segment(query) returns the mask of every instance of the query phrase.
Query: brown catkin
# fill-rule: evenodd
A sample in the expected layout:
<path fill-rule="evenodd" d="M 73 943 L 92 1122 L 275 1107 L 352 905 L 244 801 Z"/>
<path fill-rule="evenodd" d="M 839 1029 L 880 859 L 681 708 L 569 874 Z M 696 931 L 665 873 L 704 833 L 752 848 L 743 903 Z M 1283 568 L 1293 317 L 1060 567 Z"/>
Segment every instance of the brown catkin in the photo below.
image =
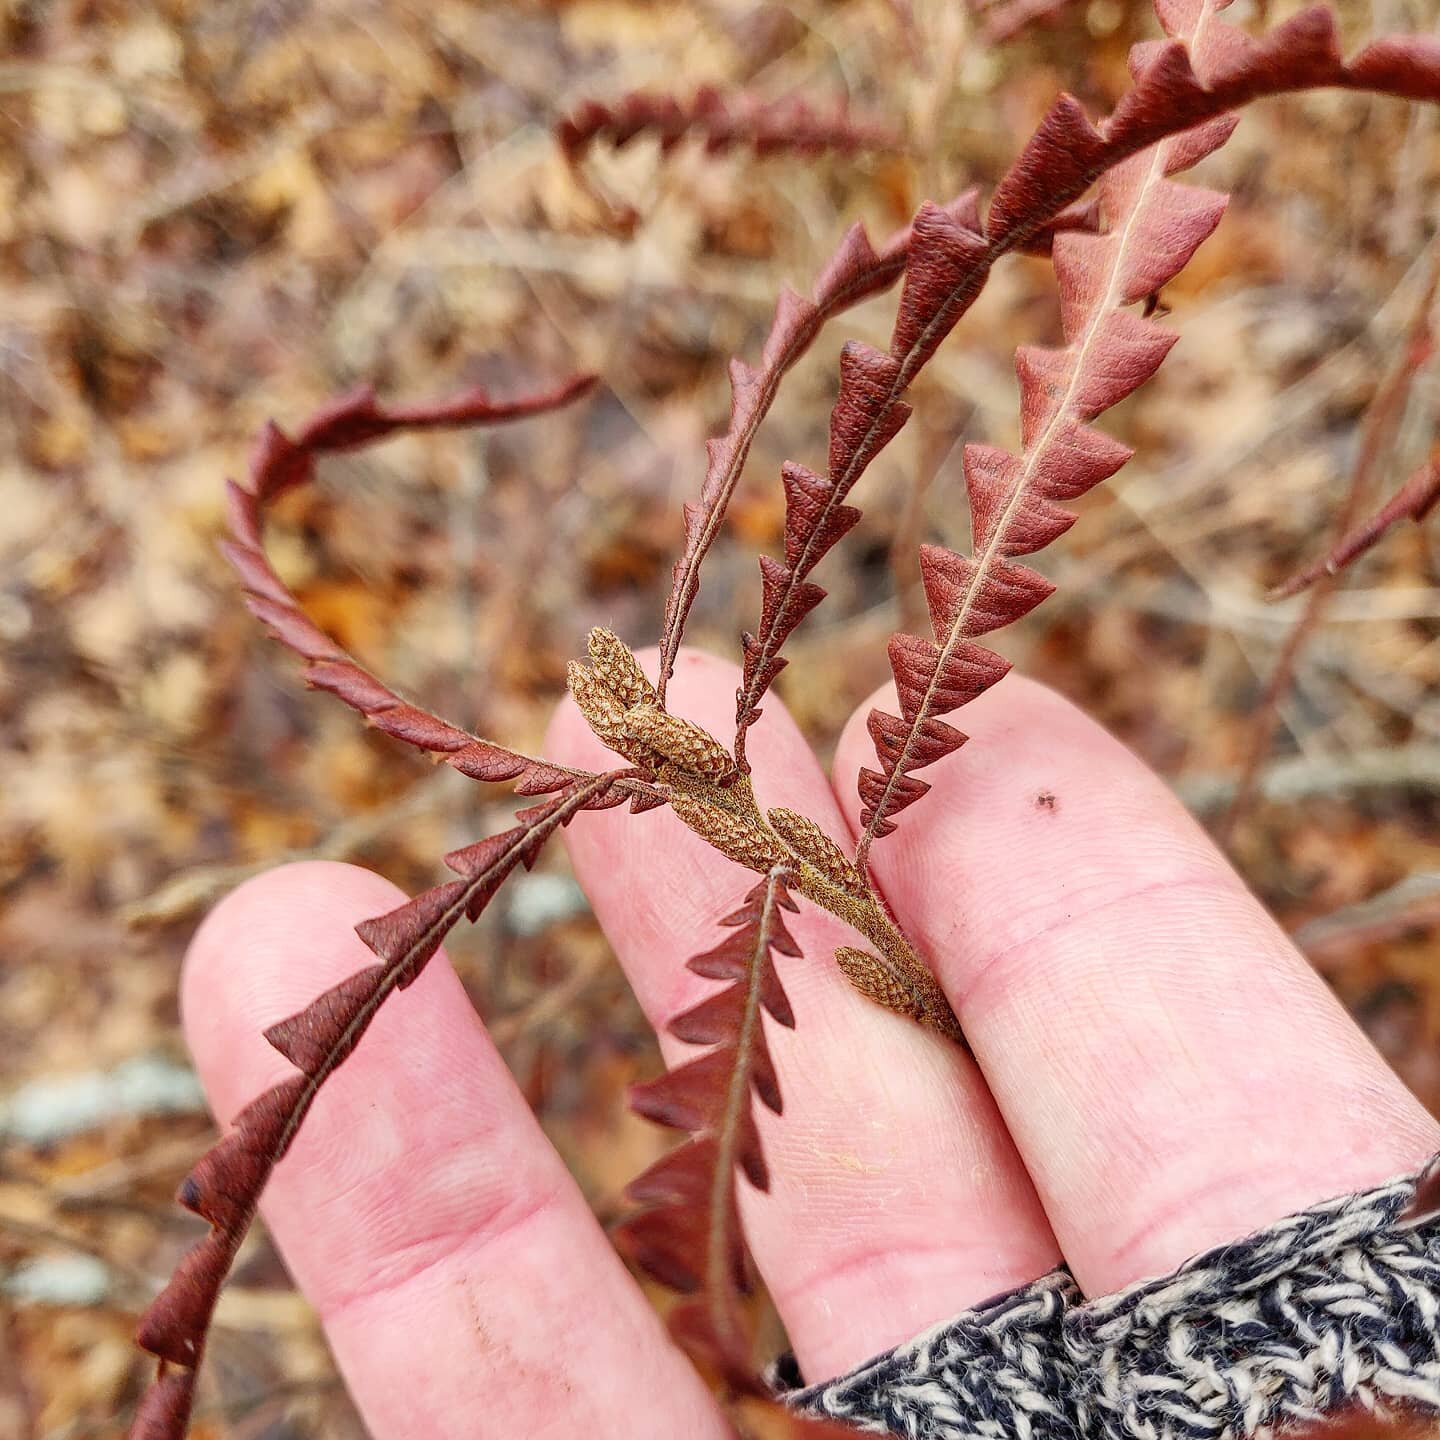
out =
<path fill-rule="evenodd" d="M 596 626 L 589 634 L 587 645 L 595 675 L 626 710 L 643 705 L 654 706 L 657 697 L 655 688 L 644 674 L 632 651 L 611 630 Z"/>
<path fill-rule="evenodd" d="M 841 946 L 835 953 L 837 964 L 854 988 L 871 1000 L 942 1034 L 969 1048 L 962 1029 L 943 991 L 928 970 L 906 971 L 864 951 Z"/>
<path fill-rule="evenodd" d="M 670 796 L 671 807 L 682 822 L 728 858 L 753 870 L 763 873 L 786 858 L 771 837 L 758 827 L 703 799 L 677 791 Z"/>
<path fill-rule="evenodd" d="M 638 766 L 653 770 L 659 757 L 645 746 L 634 739 L 626 725 L 626 711 L 610 691 L 592 671 L 579 662 L 571 661 L 567 667 L 567 684 L 573 699 L 595 735 L 609 748 Z"/>
<path fill-rule="evenodd" d="M 639 706 L 626 711 L 624 722 L 628 734 L 690 774 L 712 779 L 720 779 L 735 773 L 735 762 L 723 745 L 699 726 L 689 721 L 648 706 Z"/>
<path fill-rule="evenodd" d="M 766 812 L 769 824 L 799 858 L 807 862 L 825 878 L 849 894 L 858 898 L 869 898 L 870 892 L 863 877 L 850 859 L 832 839 L 812 820 L 797 812 L 777 807 Z"/>
<path fill-rule="evenodd" d="M 839 947 L 835 953 L 836 962 L 853 987 L 866 997 L 886 1008 L 916 1020 L 923 1018 L 924 1009 L 913 987 L 897 976 L 894 970 L 878 958 L 864 951 L 850 947 Z"/>

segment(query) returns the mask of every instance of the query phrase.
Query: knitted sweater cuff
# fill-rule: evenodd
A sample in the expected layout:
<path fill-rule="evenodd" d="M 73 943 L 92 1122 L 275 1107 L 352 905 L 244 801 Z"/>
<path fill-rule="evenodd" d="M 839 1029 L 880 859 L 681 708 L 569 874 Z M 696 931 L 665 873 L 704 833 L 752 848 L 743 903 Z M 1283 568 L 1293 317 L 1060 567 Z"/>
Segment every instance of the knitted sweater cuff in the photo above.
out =
<path fill-rule="evenodd" d="M 808 1412 L 848 1421 L 863 1431 L 922 1440 L 1234 1440 L 1357 1405 L 1381 1414 L 1406 1407 L 1440 1412 L 1440 1162 L 1439 1156 L 1417 1174 L 1330 1201 L 1191 1259 L 1168 1275 L 1086 1302 L 1064 1268 L 952 1318 L 836 1380 L 786 1391 L 786 1401 Z"/>

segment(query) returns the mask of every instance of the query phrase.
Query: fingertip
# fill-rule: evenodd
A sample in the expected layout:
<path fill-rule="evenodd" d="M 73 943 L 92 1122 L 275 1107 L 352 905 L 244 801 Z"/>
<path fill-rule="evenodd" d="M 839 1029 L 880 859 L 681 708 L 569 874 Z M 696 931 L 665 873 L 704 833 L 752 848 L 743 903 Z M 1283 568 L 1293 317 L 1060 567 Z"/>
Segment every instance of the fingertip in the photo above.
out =
<path fill-rule="evenodd" d="M 508 1435 L 539 1415 L 573 1434 L 598 1434 L 614 1409 L 613 1396 L 631 1374 L 653 1380 L 668 1433 L 719 1434 L 707 1397 L 635 1289 L 466 999 L 455 973 L 438 951 L 412 986 L 391 996 L 369 1024 L 356 1051 L 335 1068 L 264 1188 L 261 1210 L 292 1274 L 320 1315 L 341 1369 L 372 1434 L 387 1440 L 461 1432 Z M 347 864 L 311 862 L 284 866 L 244 883 L 214 908 L 191 942 L 183 981 L 185 1030 L 221 1122 L 294 1070 L 263 1038 L 263 1030 L 376 959 L 353 927 L 404 902 L 404 894 L 377 875 Z"/>
<path fill-rule="evenodd" d="M 269 929 L 277 915 L 288 921 L 293 917 L 302 921 L 319 907 L 331 911 L 385 904 L 401 894 L 393 884 L 371 871 L 344 862 L 309 859 L 280 865 L 247 879 L 225 895 L 211 908 L 192 937 L 184 962 L 184 985 L 203 985 L 224 977 L 216 968 L 231 943 L 249 934 L 256 925 Z"/>
<path fill-rule="evenodd" d="M 1120 741 L 1054 692 L 1012 674 L 948 720 L 970 735 L 970 743 L 918 774 L 935 788 L 898 816 L 897 831 L 870 852 L 873 871 L 906 927 L 932 958 L 1080 1286 L 1091 1295 L 1115 1289 L 1347 1188 L 1363 1188 L 1403 1169 L 1434 1141 L 1435 1128 L 1168 786 Z M 851 720 L 837 755 L 838 790 L 853 825 L 859 805 L 846 773 L 875 763 L 861 715 Z"/>
<path fill-rule="evenodd" d="M 300 1284 L 324 1315 L 399 1269 L 416 1233 L 467 1234 L 488 1214 L 503 1212 L 517 1190 L 544 1195 L 554 1190 L 561 1172 L 441 948 L 411 985 L 391 995 L 366 1026 L 356 1051 L 335 1068 L 286 1155 L 267 1184 L 262 1209 Z M 185 967 L 182 1002 L 185 1031 L 213 1112 L 223 1129 L 242 1108 L 296 1070 L 264 1037 L 268 1027 L 305 1011 L 320 995 L 377 961 L 354 927 L 405 902 L 404 892 L 371 872 L 339 863 L 308 862 L 280 867 L 242 885 L 215 908 L 193 940 Z"/>
<path fill-rule="evenodd" d="M 183 962 L 180 989 L 181 1026 L 214 1109 L 221 1120 L 288 1071 L 287 1063 L 263 1041 L 263 1029 L 306 1006 L 320 992 L 375 960 L 353 929 L 359 922 L 404 903 L 405 893 L 381 876 L 354 865 L 329 861 L 304 861 L 282 865 L 247 880 L 214 905 L 191 939 Z"/>
<path fill-rule="evenodd" d="M 1054 820 L 1081 804 L 1095 822 L 1109 821 L 1117 837 L 1124 832 L 1119 820 L 1159 825 L 1177 860 L 1228 870 L 1212 843 L 1166 784 L 1123 743 L 1071 701 L 1044 684 L 1013 672 L 959 710 L 943 717 L 968 738 L 960 748 L 914 774 L 936 791 L 896 817 L 901 833 L 875 847 L 894 883 L 893 866 L 908 868 L 923 861 L 928 851 L 926 838 L 935 826 L 975 824 L 1007 844 L 1021 844 L 1040 819 Z M 837 747 L 833 769 L 834 787 L 849 824 L 858 829 L 858 773 L 879 763 L 866 724 L 873 708 L 899 714 L 894 685 L 882 686 L 850 716 Z"/>
<path fill-rule="evenodd" d="M 830 957 L 854 936 L 839 919 L 808 904 L 786 924 L 800 952 L 785 959 L 783 983 L 800 1024 L 774 1052 L 787 1121 L 765 1139 L 775 1178 L 771 1194 L 745 1215 L 751 1242 L 803 1364 L 810 1373 L 831 1375 L 990 1290 L 1006 1288 L 1052 1263 L 1056 1252 L 1035 1195 L 971 1063 L 915 1027 L 873 1008 L 849 987 Z M 714 985 L 678 960 L 717 943 L 717 924 L 754 884 L 755 875 L 718 857 L 709 844 L 663 807 L 638 822 L 618 808 L 578 816 L 563 834 L 575 871 L 649 1018 L 661 1032 L 671 1017 L 711 996 Z M 748 743 L 756 803 L 798 810 L 840 842 L 846 831 L 821 765 L 779 698 L 770 694 Z M 683 651 L 667 694 L 667 706 L 726 741 L 732 733 L 739 668 L 699 652 Z M 546 750 L 553 758 L 593 768 L 602 754 L 572 704 L 553 722 Z M 690 1057 L 689 1046 L 661 1035 L 671 1065 Z M 652 676 L 656 657 L 650 650 L 639 657 Z"/>

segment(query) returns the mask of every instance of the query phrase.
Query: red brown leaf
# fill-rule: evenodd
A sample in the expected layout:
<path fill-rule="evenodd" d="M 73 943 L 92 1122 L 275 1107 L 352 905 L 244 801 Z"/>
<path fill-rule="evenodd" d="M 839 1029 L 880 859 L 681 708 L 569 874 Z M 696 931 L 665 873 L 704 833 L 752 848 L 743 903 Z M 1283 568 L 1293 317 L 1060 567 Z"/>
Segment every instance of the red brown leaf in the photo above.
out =
<path fill-rule="evenodd" d="M 357 449 L 402 431 L 470 426 L 528 417 L 562 406 L 592 388 L 594 377 L 581 375 L 545 392 L 500 401 L 478 387 L 436 404 L 382 408 L 370 387 L 363 387 L 329 404 L 304 424 L 293 441 L 271 422 L 265 429 L 252 454 L 248 489 L 231 482 L 228 487 L 229 538 L 221 548 L 242 581 L 246 604 L 280 642 L 308 662 L 304 672 L 307 684 L 335 695 L 385 733 L 435 755 L 469 777 L 487 782 L 514 781 L 520 794 L 547 794 L 583 777 L 472 734 L 403 699 L 357 663 L 304 615 L 298 601 L 271 566 L 263 547 L 264 510 L 272 500 L 310 479 L 318 455 Z"/>
<path fill-rule="evenodd" d="M 1019 619 L 1052 592 L 1050 582 L 1014 559 L 1045 548 L 1076 519 L 1067 504 L 1116 472 L 1130 452 L 1089 425 L 1152 376 L 1177 337 L 1126 308 L 1169 283 L 1221 220 L 1226 198 L 1211 191 L 1186 188 L 1169 177 L 1223 144 L 1233 129 L 1191 67 L 1246 72 L 1231 31 L 1216 20 L 1214 0 L 1165 0 L 1161 21 L 1189 42 L 1139 48 L 1131 61 L 1136 85 L 1104 126 L 1096 128 L 1068 97 L 1056 105 L 997 190 L 986 223 L 991 238 L 1022 232 L 1047 186 L 1069 194 L 1097 165 L 1103 169 L 1098 193 L 1104 231 L 1057 235 L 1052 251 L 1060 290 L 1063 348 L 1022 347 L 1015 358 L 1021 398 L 1021 453 L 1013 454 L 988 446 L 967 446 L 965 464 L 972 513 L 973 556 L 923 546 L 920 568 L 936 641 L 904 636 L 891 643 L 891 659 L 904 725 L 884 716 L 872 725 L 879 768 L 860 773 L 862 837 L 856 859 L 862 864 L 872 841 L 892 831 L 895 816 L 927 792 L 912 774 L 956 750 L 965 737 L 939 721 L 1004 675 L 1007 665 L 974 643 L 975 638 Z M 1181 120 L 1207 124 L 1135 154 L 1126 149 Z M 902 306 L 897 338 L 917 330 Z M 1299 74 L 1308 74 L 1313 48 L 1296 60 Z"/>
<path fill-rule="evenodd" d="M 633 1108 L 658 1123 L 691 1132 L 691 1137 L 633 1182 L 626 1193 L 644 1208 L 617 1228 L 617 1240 L 634 1262 L 664 1284 L 700 1298 L 677 1309 L 670 1320 L 676 1337 L 698 1361 L 719 1371 L 738 1390 L 757 1394 L 761 1388 L 739 1304 L 749 1271 L 736 1200 L 737 1167 L 758 1190 L 769 1186 L 751 1095 L 779 1114 L 782 1102 L 761 1013 L 768 1012 L 782 1024 L 793 1024 L 794 1017 L 774 968 L 773 954 L 795 957 L 800 952 L 784 921 L 784 912 L 796 909 L 785 887 L 785 870 L 778 866 L 747 894 L 744 904 L 721 922 L 736 932 L 689 963 L 697 973 L 731 982 L 675 1019 L 669 1027 L 677 1037 L 713 1048 L 632 1092 Z"/>
<path fill-rule="evenodd" d="M 658 684 L 662 704 L 689 612 L 698 593 L 700 566 L 714 542 L 760 426 L 773 403 L 785 374 L 811 346 L 826 322 L 849 307 L 888 288 L 904 271 L 910 240 L 909 228 L 898 233 L 877 253 L 862 225 L 852 225 L 817 282 L 809 301 L 787 287 L 780 295 L 758 369 L 738 360 L 731 363 L 731 414 L 726 432 L 707 443 L 707 466 L 699 501 L 685 507 L 685 543 L 675 567 L 665 613 Z M 976 193 L 971 190 L 952 202 L 952 208 L 963 213 L 973 213 Z"/>
<path fill-rule="evenodd" d="M 760 425 L 772 406 L 785 374 L 814 342 L 825 323 L 848 308 L 887 289 L 905 272 L 913 240 L 913 226 L 900 230 L 877 252 L 860 224 L 852 226 L 820 276 L 809 301 L 787 286 L 781 293 L 757 369 L 738 359 L 731 363 L 731 413 L 726 433 L 707 442 L 707 467 L 699 501 L 684 507 L 685 546 L 675 565 L 665 612 L 658 687 L 662 703 L 690 610 L 698 593 L 700 566 L 716 538 Z M 781 469 L 788 503 L 811 517 L 811 528 L 823 528 L 828 548 L 859 519 L 859 512 L 831 498 L 829 482 L 796 464 Z M 1026 250 L 1049 255 L 1055 234 L 1094 228 L 1096 215 L 1093 205 L 1066 207 L 1024 241 Z M 970 188 L 942 207 L 927 207 L 921 218 L 925 224 L 941 228 L 947 223 L 970 235 L 980 230 L 977 192 Z M 808 528 L 786 526 L 787 565 L 794 567 Z M 782 667 L 777 664 L 764 680 L 763 691 Z"/>
<path fill-rule="evenodd" d="M 915 223 L 886 380 L 879 363 L 866 356 L 879 387 L 843 386 L 832 417 L 829 476 L 819 480 L 827 495 L 823 509 L 787 510 L 787 585 L 807 583 L 830 508 L 841 503 L 903 419 L 902 396 L 937 347 L 969 309 L 997 260 L 1010 252 L 1041 243 L 1048 231 L 1065 295 L 1068 347 L 1055 355 L 1031 348 L 1022 357 L 1024 451 L 1019 479 L 997 470 L 994 451 L 977 462 L 988 474 L 976 487 L 1005 535 L 988 541 L 973 584 L 983 593 L 996 560 L 1036 548 L 1070 522 L 1051 502 L 1060 495 L 1076 496 L 1124 463 L 1120 447 L 1083 432 L 1085 424 L 1153 373 L 1172 339 L 1148 320 L 1113 313 L 1177 271 L 1218 219 L 1220 198 L 1182 190 L 1165 179 L 1223 143 L 1233 123 L 1227 112 L 1256 98 L 1325 85 L 1433 99 L 1440 95 L 1440 47 L 1429 41 L 1379 41 L 1345 65 L 1336 46 L 1334 20 L 1322 6 L 1304 11 L 1258 42 L 1218 21 L 1219 0 L 1158 0 L 1168 41 L 1135 47 L 1134 83 L 1103 127 L 1092 124 L 1074 97 L 1061 96 L 997 187 L 982 227 L 924 206 Z M 756 633 L 745 637 L 745 673 L 737 699 L 736 759 L 744 766 L 744 743 L 764 694 L 785 664 L 779 649 L 794 626 L 787 591 L 769 585 Z M 1086 215 L 1075 203 L 1104 176 L 1101 207 L 1111 209 L 1109 233 L 1088 246 L 1083 232 L 1054 233 L 1058 217 Z M 900 766 L 868 803 L 864 852 L 899 798 L 924 792 L 904 782 L 910 755 L 902 746 Z M 1159 163 L 1140 152 L 1166 141 Z M 1036 480 L 1049 486 L 1034 504 Z M 1113 363 L 1089 363 L 1098 350 Z M 922 701 L 918 727 L 930 718 Z"/>
<path fill-rule="evenodd" d="M 128 1433 L 130 1440 L 169 1440 L 185 1432 L 193 1405 L 196 1370 L 169 1367 L 149 1387 L 135 1410 Z"/>
<path fill-rule="evenodd" d="M 829 149 L 846 155 L 864 150 L 895 150 L 904 142 L 893 127 L 851 115 L 843 106 L 825 113 L 797 94 L 764 101 L 742 93 L 728 95 L 710 86 L 703 86 L 687 101 L 670 95 L 635 91 L 610 104 L 587 98 L 554 127 L 555 138 L 568 161 L 575 162 L 593 142 L 603 137 L 619 149 L 645 133 L 658 138 L 663 152 L 669 152 L 690 132 L 703 136 L 707 153 L 717 154 L 738 146 L 748 146 L 761 156 L 785 152 L 813 156 Z"/>
<path fill-rule="evenodd" d="M 267 1091 L 239 1112 L 229 1132 L 197 1163 L 179 1189 L 178 1202 L 206 1219 L 212 1228 L 184 1259 L 138 1323 L 137 1342 L 162 1362 L 154 1386 L 137 1411 L 131 1435 L 148 1440 L 180 1440 L 184 1433 L 209 1325 L 221 1288 L 275 1165 L 284 1157 L 323 1084 L 351 1054 L 387 997 L 412 983 L 462 915 L 474 916 L 516 866 L 532 864 L 545 840 L 581 810 L 624 802 L 615 789 L 623 771 L 579 781 L 518 817 L 520 823 L 501 836 L 450 857 L 463 878 L 437 886 L 355 929 L 380 960 L 326 991 L 303 1010 L 269 1028 L 265 1038 L 300 1071 Z"/>

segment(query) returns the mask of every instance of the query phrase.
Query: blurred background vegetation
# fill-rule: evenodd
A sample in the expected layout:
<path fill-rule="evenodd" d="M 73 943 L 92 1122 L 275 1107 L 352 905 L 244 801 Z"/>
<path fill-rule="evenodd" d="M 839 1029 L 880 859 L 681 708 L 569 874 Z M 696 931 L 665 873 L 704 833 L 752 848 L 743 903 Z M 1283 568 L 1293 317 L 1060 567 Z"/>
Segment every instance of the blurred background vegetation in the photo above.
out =
<path fill-rule="evenodd" d="M 177 1030 L 177 971 L 186 938 L 209 903 L 248 874 L 300 854 L 352 858 L 414 890 L 437 878 L 440 853 L 493 827 L 507 812 L 495 796 L 367 731 L 259 634 L 216 551 L 223 489 L 267 416 L 292 429 L 334 391 L 371 379 L 386 397 L 424 400 L 479 378 L 502 390 L 592 367 L 605 381 L 593 399 L 560 416 L 482 435 L 416 437 L 326 464 L 319 485 L 281 507 L 270 548 L 314 616 L 383 676 L 459 722 L 533 746 L 588 627 L 604 622 L 638 645 L 654 639 L 681 521 L 728 405 L 727 358 L 756 353 L 782 282 L 806 291 L 851 220 L 883 239 L 923 200 L 995 180 L 1059 88 L 1103 113 L 1125 83 L 1127 45 L 1155 30 L 1144 0 L 589 0 L 487 4 L 448 0 L 0 0 L 0 1437 L 118 1436 L 147 1368 L 129 1345 L 133 1317 L 199 1227 L 169 1197 L 212 1133 Z M 1356 96 L 1313 95 L 1261 105 L 1199 177 L 1235 193 L 1226 221 L 1162 302 L 1183 337 L 1158 379 L 1104 422 L 1138 449 L 1134 464 L 1084 503 L 1083 521 L 1041 561 L 1061 592 L 1000 646 L 1122 734 L 1211 822 L 1221 815 L 1253 733 L 1257 704 L 1303 602 L 1266 606 L 1264 589 L 1319 552 L 1352 475 L 1367 411 L 1404 355 L 1405 384 L 1372 483 L 1388 493 L 1435 444 L 1440 367 L 1425 345 L 1440 189 L 1436 112 Z M 1252 808 L 1229 840 L 1236 861 L 1425 1102 L 1440 1107 L 1440 555 L 1434 523 L 1399 531 L 1349 575 L 1300 655 Z M 1016 439 L 1015 345 L 1058 335 L 1053 278 L 1044 260 L 1009 261 L 916 389 L 917 417 L 856 492 L 866 519 L 822 568 L 834 600 L 795 639 L 780 691 L 824 755 L 850 709 L 887 676 L 883 640 L 919 612 L 915 540 L 966 541 L 960 441 Z M 651 1040 L 557 851 L 451 946 L 466 983 L 544 1122 L 604 1218 L 663 1138 L 623 1112 L 624 1086 L 656 1065 Z M 909 142 L 898 155 L 808 159 L 598 145 L 577 177 L 561 161 L 550 130 L 576 101 L 705 85 L 767 98 L 795 93 L 893 125 Z M 203 1401 L 205 1435 L 358 1434 L 314 1323 L 260 1234 L 224 1302 Z M 791 378 L 753 453 L 728 533 L 710 561 L 691 638 L 726 655 L 759 607 L 754 554 L 781 534 L 780 461 L 819 462 L 841 340 L 886 341 L 893 301 L 880 298 L 839 323 Z M 1437 0 L 1345 0 L 1346 36 L 1436 26 Z M 1240 1 L 1237 20 L 1273 25 L 1291 5 Z"/>

